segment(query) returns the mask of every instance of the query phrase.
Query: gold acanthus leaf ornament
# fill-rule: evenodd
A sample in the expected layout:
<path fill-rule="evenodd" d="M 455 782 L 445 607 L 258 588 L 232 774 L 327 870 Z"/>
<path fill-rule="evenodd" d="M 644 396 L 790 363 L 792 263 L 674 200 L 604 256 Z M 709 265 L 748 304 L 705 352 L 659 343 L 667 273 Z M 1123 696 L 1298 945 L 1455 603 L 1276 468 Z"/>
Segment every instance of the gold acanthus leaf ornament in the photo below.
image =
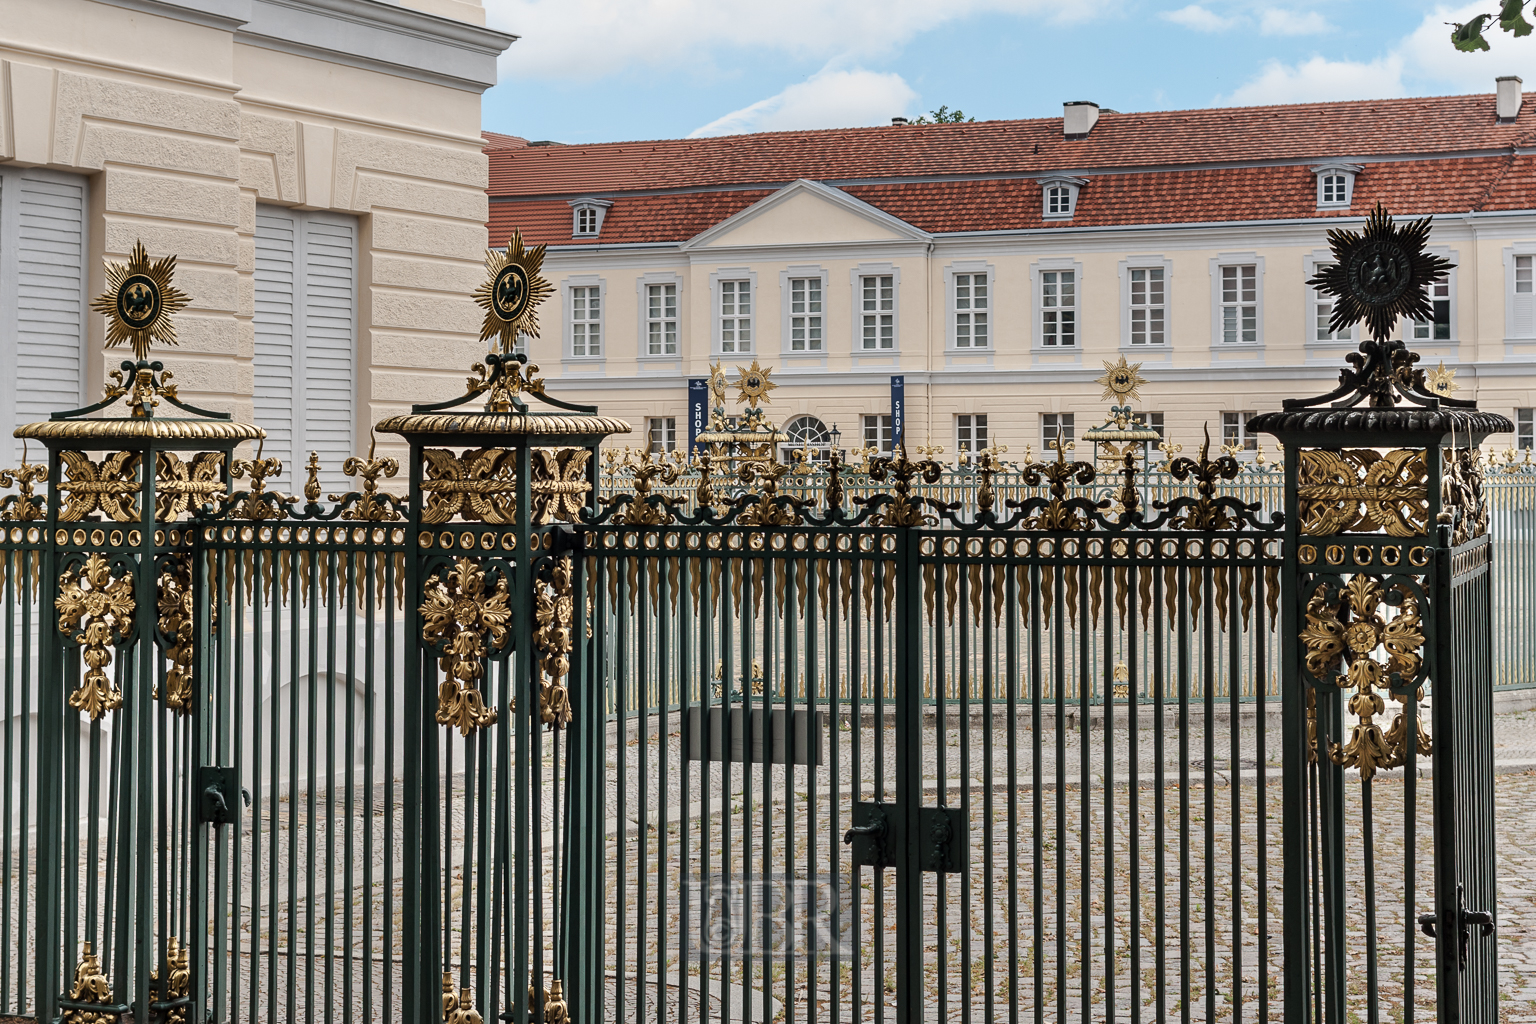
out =
<path fill-rule="evenodd" d="M 138 470 L 141 455 L 137 452 L 121 451 L 107 455 L 98 464 L 82 452 L 65 450 L 58 453 L 65 476 L 56 489 L 67 495 L 57 517 L 62 522 L 78 522 L 97 510 L 117 522 L 132 522 L 138 519 L 138 508 L 134 497 L 139 491 Z"/>
<path fill-rule="evenodd" d="M 442 652 L 439 663 L 445 677 L 439 687 L 436 721 L 459 729 L 464 736 L 496 722 L 496 710 L 486 706 L 476 684 L 483 674 L 482 661 L 491 651 L 503 648 L 508 641 L 509 595 L 506 579 L 501 576 L 493 590 L 487 591 L 486 574 L 476 561 L 460 557 L 446 574 L 435 573 L 424 583 L 425 600 L 419 609 L 423 619 L 423 641 Z"/>
<path fill-rule="evenodd" d="M 127 639 L 132 633 L 135 608 L 133 576 L 129 574 L 115 574 L 108 560 L 98 553 L 92 553 L 80 567 L 67 569 L 60 579 L 59 595 L 56 600 L 60 632 L 81 646 L 87 671 L 79 686 L 69 697 L 69 705 L 84 711 L 94 720 L 122 706 L 122 692 L 113 688 L 105 669 L 112 662 L 111 646 Z"/>
<path fill-rule="evenodd" d="M 553 293 L 554 289 L 540 273 L 545 254 L 545 245 L 526 250 L 519 231 L 514 230 L 504 251 L 487 250 L 485 262 L 487 278 L 474 292 L 475 301 L 486 311 L 479 340 L 484 341 L 497 340 L 502 355 L 510 355 L 516 346 L 519 334 L 532 338 L 539 337 L 538 306 Z"/>
<path fill-rule="evenodd" d="M 571 722 L 572 714 L 566 680 L 570 666 L 569 657 L 573 647 L 574 609 L 571 559 L 567 556 L 556 560 L 550 569 L 548 582 L 536 583 L 534 598 L 535 625 L 534 642 L 542 655 L 539 706 L 540 721 L 553 729 L 563 729 Z"/>
<path fill-rule="evenodd" d="M 188 995 L 190 986 L 190 963 L 187 949 L 174 935 L 168 941 L 165 957 L 166 961 L 164 966 L 165 980 L 160 995 L 162 1001 L 171 1002 Z M 187 1024 L 189 1006 L 185 1003 L 167 1010 L 163 1018 L 164 1024 Z M 160 983 L 161 971 L 151 971 L 151 982 Z"/>
<path fill-rule="evenodd" d="M 126 263 L 106 263 L 107 290 L 91 302 L 92 309 L 108 318 L 105 347 L 112 348 L 126 343 L 131 345 L 136 359 L 146 360 L 152 344 L 177 345 L 174 316 L 190 302 L 189 297 L 172 285 L 177 257 L 170 255 L 151 263 L 142 242 L 137 240 Z"/>
<path fill-rule="evenodd" d="M 446 971 L 443 976 L 442 1017 L 443 1024 L 483 1024 L 483 1017 L 474 1007 L 474 998 L 472 989 L 466 986 L 455 992 L 453 975 Z"/>
<path fill-rule="evenodd" d="M 111 985 L 90 942 L 84 942 L 81 957 L 76 967 L 68 997 L 72 1002 L 105 1006 L 111 1004 Z M 66 1024 L 114 1024 L 118 1019 L 118 1014 L 74 1008 L 63 1010 L 60 1020 Z"/>
<path fill-rule="evenodd" d="M 164 653 L 168 663 L 165 678 L 164 700 L 167 707 L 184 714 L 192 711 L 193 609 L 193 592 L 191 572 L 187 554 L 172 557 L 160 574 L 157 584 L 158 627 L 164 638 Z"/>

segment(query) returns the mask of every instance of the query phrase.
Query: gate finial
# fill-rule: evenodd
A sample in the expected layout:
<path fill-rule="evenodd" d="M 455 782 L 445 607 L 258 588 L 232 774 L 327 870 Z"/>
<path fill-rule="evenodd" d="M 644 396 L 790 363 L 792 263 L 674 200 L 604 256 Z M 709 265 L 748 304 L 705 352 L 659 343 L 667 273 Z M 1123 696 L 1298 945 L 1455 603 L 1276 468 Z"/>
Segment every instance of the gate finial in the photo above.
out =
<path fill-rule="evenodd" d="M 173 316 L 189 303 L 189 297 L 171 284 L 176 262 L 176 255 L 166 256 L 151 264 L 142 241 L 136 241 L 127 263 L 106 263 L 108 289 L 92 302 L 92 309 L 109 318 L 105 346 L 110 349 L 129 342 L 137 360 L 146 361 L 152 343 L 171 345 L 178 344 Z"/>

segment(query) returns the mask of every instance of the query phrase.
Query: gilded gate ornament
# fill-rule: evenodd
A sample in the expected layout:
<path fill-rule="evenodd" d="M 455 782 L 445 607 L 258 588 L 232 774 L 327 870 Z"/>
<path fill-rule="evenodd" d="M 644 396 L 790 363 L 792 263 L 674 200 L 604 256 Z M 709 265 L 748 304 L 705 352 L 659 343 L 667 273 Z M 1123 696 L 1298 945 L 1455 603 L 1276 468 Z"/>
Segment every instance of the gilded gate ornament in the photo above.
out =
<path fill-rule="evenodd" d="M 892 493 L 890 502 L 871 519 L 875 524 L 896 527 L 920 527 L 928 520 L 923 510 L 926 499 L 911 495 L 912 481 L 917 478 L 928 484 L 937 483 L 943 468 L 933 459 L 908 460 L 905 445 L 899 445 L 891 457 L 870 459 L 868 474 L 872 481 L 884 483 L 888 477 L 892 478 Z M 872 498 L 855 497 L 855 503 L 868 504 Z"/>
<path fill-rule="evenodd" d="M 538 990 L 534 985 L 529 986 L 529 1008 L 530 1018 L 541 1011 L 544 1024 L 569 1024 L 569 1015 L 567 1005 L 563 997 L 562 983 L 560 979 L 551 979 L 550 987 L 540 1000 Z"/>
<path fill-rule="evenodd" d="M 1173 529 L 1204 531 L 1223 531 L 1244 526 L 1243 521 L 1231 515 L 1229 507 L 1216 497 L 1216 488 L 1219 480 L 1236 478 L 1240 469 L 1239 463 L 1229 452 L 1212 461 L 1209 457 L 1210 436 L 1207 424 L 1198 458 L 1179 457 L 1168 464 L 1168 471 L 1176 479 L 1182 481 L 1193 477 L 1197 482 L 1197 498 L 1191 503 L 1178 506 L 1171 523 Z"/>
<path fill-rule="evenodd" d="M 78 522 L 97 510 L 118 522 L 134 522 L 140 517 L 134 496 L 140 491 L 137 476 L 140 458 L 137 452 L 123 451 L 110 454 L 99 462 L 95 462 L 82 452 L 65 450 L 59 453 L 65 477 L 57 486 L 58 491 L 68 496 L 58 515 L 59 522 Z"/>
<path fill-rule="evenodd" d="M 227 486 L 219 476 L 225 457 L 223 452 L 200 452 L 184 463 L 173 451 L 157 452 L 155 489 L 156 519 L 161 522 L 173 521 L 185 515 L 189 509 L 199 508 L 227 492 Z"/>
<path fill-rule="evenodd" d="M 94 720 L 122 705 L 122 693 L 113 687 L 105 669 L 112 661 L 111 646 L 128 638 L 132 632 L 135 608 L 133 576 L 115 574 L 106 558 L 92 552 L 81 566 L 67 570 L 60 578 L 59 595 L 56 600 L 60 632 L 75 639 L 82 648 L 87 671 L 79 687 L 69 697 L 69 705 L 84 711 Z"/>
<path fill-rule="evenodd" d="M 1093 464 L 1088 462 L 1067 462 L 1065 457 L 1066 445 L 1053 441 L 1057 459 L 1053 462 L 1026 464 L 1022 475 L 1026 484 L 1034 488 L 1048 481 L 1050 488 L 1049 500 L 1044 507 L 1024 520 L 1023 528 L 1033 530 L 1086 530 L 1090 524 L 1083 513 L 1069 504 L 1067 497 L 1067 485 L 1074 479 L 1080 485 L 1091 484 L 1097 475 Z M 1025 502 L 1009 501 L 1009 507 L 1019 507 Z"/>
<path fill-rule="evenodd" d="M 99 959 L 94 953 L 90 942 L 84 942 L 81 958 L 76 967 L 68 997 L 72 1002 L 103 1005 L 111 1005 L 111 984 L 103 971 Z M 61 1020 L 64 1024 L 116 1024 L 118 1014 L 78 1009 L 67 1009 L 62 1011 Z"/>
<path fill-rule="evenodd" d="M 739 469 L 738 477 L 742 483 L 750 487 L 754 482 L 762 484 L 758 501 L 747 506 L 736 519 L 739 525 L 771 527 L 798 525 L 803 519 L 793 510 L 803 503 L 792 497 L 787 498 L 789 508 L 782 507 L 777 500 L 777 484 L 790 470 L 788 464 L 748 462 Z"/>
<path fill-rule="evenodd" d="M 520 355 L 501 356 L 492 352 L 485 362 L 476 362 L 470 367 L 475 376 L 467 378 L 469 396 L 489 392 L 486 402 L 487 412 L 511 412 L 518 396 L 525 392 L 543 395 L 545 390 L 545 379 L 535 376 L 539 370 L 538 364 L 524 364 L 524 357 Z"/>
<path fill-rule="evenodd" d="M 541 676 L 538 708 L 541 722 L 553 729 L 564 729 L 573 718 L 565 679 L 569 672 L 573 638 L 573 615 L 572 560 L 567 556 L 555 561 L 549 571 L 549 580 L 536 583 L 534 597 L 534 642 L 541 654 Z"/>
<path fill-rule="evenodd" d="M 166 980 L 159 996 L 162 1002 L 171 1002 L 189 995 L 190 977 L 190 966 L 188 952 L 175 935 L 168 939 L 164 969 Z M 184 1004 L 165 1011 L 162 1024 L 187 1024 L 189 1006 Z M 161 970 L 151 972 L 151 981 L 160 982 Z"/>
<path fill-rule="evenodd" d="M 1299 531 L 1304 535 L 1323 536 L 1350 532 L 1383 532 L 1393 537 L 1423 536 L 1428 528 L 1427 467 L 1423 450 L 1399 449 L 1382 454 L 1371 449 L 1334 451 L 1317 449 L 1301 451 L 1298 472 Z"/>
<path fill-rule="evenodd" d="M 24 449 L 23 459 L 19 467 L 0 471 L 0 488 L 18 487 L 18 494 L 6 498 L 0 519 L 11 521 L 28 522 L 42 519 L 45 515 L 45 506 L 33 493 L 34 484 L 46 481 L 48 474 L 47 466 L 27 463 Z"/>
<path fill-rule="evenodd" d="M 538 306 L 553 293 L 553 288 L 540 273 L 545 254 L 545 245 L 526 250 L 519 230 L 513 232 L 506 247 L 503 251 L 487 250 L 485 264 L 488 277 L 474 292 L 475 301 L 486 311 L 479 340 L 484 341 L 497 340 L 503 355 L 512 354 L 519 334 L 539 338 Z"/>
<path fill-rule="evenodd" d="M 136 360 L 147 360 L 150 344 L 177 345 L 174 315 L 189 303 L 189 297 L 171 284 L 177 259 L 174 255 L 164 257 L 151 264 L 142 241 L 136 241 L 127 263 L 106 263 L 107 291 L 92 301 L 92 309 L 108 318 L 105 347 L 112 348 L 126 343 L 131 344 Z"/>
<path fill-rule="evenodd" d="M 278 458 L 262 458 L 263 443 L 253 460 L 234 460 L 230 470 L 230 478 L 239 479 L 249 476 L 251 488 L 243 500 L 230 500 L 229 511 L 234 518 L 258 521 L 287 518 L 288 511 L 285 505 L 294 502 L 295 498 L 286 498 L 278 492 L 266 492 L 265 487 L 267 479 L 281 474 L 282 462 Z"/>
<path fill-rule="evenodd" d="M 615 523 L 634 526 L 671 524 L 674 517 L 666 508 L 684 503 L 685 499 L 679 496 L 659 496 L 659 504 L 652 504 L 649 500 L 652 479 L 659 479 L 665 486 L 676 482 L 679 470 L 676 465 L 665 460 L 654 460 L 649 449 L 640 451 L 638 457 L 626 460 L 631 469 L 633 484 L 633 494 L 628 496 L 617 495 L 601 499 L 608 503 L 625 502 L 614 518 Z"/>
<path fill-rule="evenodd" d="M 486 706 L 476 685 L 483 674 L 482 660 L 492 650 L 502 649 L 508 642 L 509 594 L 505 577 L 499 579 L 494 590 L 486 591 L 486 573 L 476 561 L 460 557 L 446 574 L 433 573 L 424 584 L 425 600 L 419 610 L 423 618 L 423 641 L 443 651 L 439 665 L 445 676 L 439 688 L 436 721 L 459 729 L 463 736 L 496 722 L 496 710 Z"/>
<path fill-rule="evenodd" d="M 472 988 L 465 986 L 455 993 L 452 973 L 445 972 L 443 976 L 443 989 L 442 1004 L 444 1024 L 483 1024 L 483 1017 L 474 1008 L 474 1000 Z"/>
<path fill-rule="evenodd" d="M 1443 454 L 1444 476 L 1442 507 L 1456 514 L 1452 543 L 1457 546 L 1488 533 L 1489 509 L 1483 490 L 1482 456 L 1479 448 L 1447 449 Z"/>
<path fill-rule="evenodd" d="M 469 521 L 480 521 L 492 524 L 507 524 L 515 521 L 517 452 L 498 448 L 468 450 L 458 457 L 446 449 L 422 449 L 424 477 L 420 486 L 426 498 L 422 511 L 422 523 L 427 524 L 446 523 L 456 516 Z"/>
<path fill-rule="evenodd" d="M 387 478 L 394 478 L 399 470 L 399 461 L 392 457 L 375 458 L 376 437 L 370 430 L 371 441 L 368 458 L 350 457 L 343 463 L 343 474 L 350 478 L 361 478 L 363 485 L 361 497 L 354 506 L 343 511 L 340 518 L 347 520 L 375 522 L 401 519 L 398 507 L 405 504 L 406 498 L 378 490 L 378 478 L 381 474 Z M 340 503 L 345 495 L 331 494 L 329 500 Z"/>
<path fill-rule="evenodd" d="M 1397 690 L 1416 684 L 1421 671 L 1424 635 L 1417 594 L 1403 582 L 1384 585 L 1375 577 L 1356 573 L 1340 589 L 1327 582 L 1314 591 L 1308 603 L 1301 637 L 1306 671 L 1318 682 L 1355 688 L 1348 707 L 1358 718 L 1347 744 L 1332 744 L 1328 754 L 1336 763 L 1359 769 L 1363 781 L 1369 781 L 1378 769 L 1395 767 L 1394 749 L 1373 719 L 1385 712 L 1385 702 L 1377 691 L 1381 687 Z M 1383 605 L 1395 605 L 1398 613 L 1389 620 L 1382 615 Z M 1374 657 L 1384 647 L 1385 661 Z M 1338 675 L 1342 662 L 1346 675 Z"/>
<path fill-rule="evenodd" d="M 535 448 L 530 451 L 532 507 L 529 514 L 534 525 L 545 525 L 554 521 L 576 522 L 586 504 L 586 497 L 592 489 L 587 477 L 587 469 L 591 459 L 591 450 L 584 448 Z"/>
<path fill-rule="evenodd" d="M 167 707 L 184 715 L 192 710 L 193 612 L 193 588 L 189 555 L 177 555 L 169 558 L 157 581 L 158 628 L 164 638 L 167 666 L 165 679 L 164 700 Z"/>
<path fill-rule="evenodd" d="M 1353 324 L 1363 320 L 1374 338 L 1387 338 L 1400 320 L 1433 321 L 1434 315 L 1425 286 L 1444 277 L 1453 264 L 1448 260 L 1425 252 L 1432 221 L 1428 217 L 1398 227 L 1378 202 L 1359 233 L 1345 229 L 1331 229 L 1327 237 L 1337 261 L 1323 268 L 1308 284 L 1335 296 L 1329 327 L 1332 334 L 1344 333 Z"/>

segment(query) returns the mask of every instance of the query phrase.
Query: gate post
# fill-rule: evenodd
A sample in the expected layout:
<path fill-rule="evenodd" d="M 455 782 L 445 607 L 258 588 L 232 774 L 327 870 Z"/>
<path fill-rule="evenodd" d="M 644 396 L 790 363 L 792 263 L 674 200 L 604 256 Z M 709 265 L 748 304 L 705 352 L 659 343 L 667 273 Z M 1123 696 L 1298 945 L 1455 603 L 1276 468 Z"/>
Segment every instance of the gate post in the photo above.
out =
<path fill-rule="evenodd" d="M 1347 1013 L 1346 945 L 1346 925 L 1364 920 L 1367 1001 L 1378 1001 L 1372 781 L 1378 771 L 1403 767 L 1405 886 L 1401 908 L 1389 903 L 1382 926 L 1403 931 L 1405 1000 L 1413 1001 L 1413 940 L 1421 921 L 1436 940 L 1439 1022 L 1496 1022 L 1497 976 L 1494 942 L 1473 932 L 1474 957 L 1464 972 L 1460 949 L 1465 928 L 1493 911 L 1492 798 L 1487 794 L 1492 745 L 1486 572 L 1491 558 L 1477 447 L 1489 434 L 1512 430 L 1509 420 L 1454 397 L 1453 371 L 1417 369 L 1418 355 L 1389 338 L 1399 320 L 1433 320 L 1423 289 L 1452 265 L 1425 253 L 1429 219 L 1398 227 L 1378 204 L 1362 232 L 1330 231 L 1335 264 L 1307 283 L 1336 297 L 1331 329 L 1339 332 L 1364 319 L 1370 332 L 1330 394 L 1285 402 L 1281 412 L 1257 416 L 1249 425 L 1275 436 L 1283 447 L 1285 468 L 1286 568 L 1283 585 L 1284 995 L 1286 1020 L 1341 1024 Z M 1433 751 L 1435 913 L 1416 919 L 1416 758 Z M 1365 913 L 1345 916 L 1346 881 L 1362 879 L 1367 891 Z M 1427 687 L 1432 701 L 1433 737 L 1425 734 L 1419 709 Z M 1401 702 L 1402 710 L 1384 730 L 1385 696 Z M 1354 771 L 1361 786 L 1356 802 L 1347 790 L 1346 768 Z M 1358 822 L 1346 822 L 1346 803 L 1358 805 Z M 1345 736 L 1344 700 L 1355 721 Z M 1457 902 L 1463 889 L 1475 906 Z"/>

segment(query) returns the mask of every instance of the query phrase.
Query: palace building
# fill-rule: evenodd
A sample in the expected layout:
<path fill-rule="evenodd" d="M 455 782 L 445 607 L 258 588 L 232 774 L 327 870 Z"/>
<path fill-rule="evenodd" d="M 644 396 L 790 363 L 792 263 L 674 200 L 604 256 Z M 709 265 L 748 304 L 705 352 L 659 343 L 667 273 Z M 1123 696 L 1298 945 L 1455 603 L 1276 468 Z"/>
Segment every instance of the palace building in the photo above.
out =
<path fill-rule="evenodd" d="M 1359 228 L 1378 202 L 1400 220 L 1432 217 L 1431 250 L 1456 264 L 1430 295 L 1434 319 L 1398 327 L 1438 379 L 1517 421 L 1519 445 L 1531 445 L 1536 390 L 1536 104 L 1525 106 L 1518 77 L 1483 95 L 1124 114 L 1085 102 L 1064 104 L 1062 117 L 569 146 L 488 135 L 491 242 L 500 246 L 518 229 L 528 245 L 547 245 L 545 272 L 555 287 L 527 349 L 561 398 L 592 403 L 645 429 L 653 449 L 686 448 L 709 367 L 772 366 L 774 418 L 790 446 L 888 447 L 898 429 L 908 445 L 939 445 L 949 452 L 1006 444 L 1015 455 L 1101 423 L 1103 367 L 1125 356 L 1150 382 L 1144 424 L 1188 445 L 1206 425 L 1227 444 L 1254 448 L 1246 419 L 1293 396 L 1326 392 L 1358 339 L 1329 331 L 1330 304 L 1306 284 L 1329 260 L 1328 231 Z"/>

